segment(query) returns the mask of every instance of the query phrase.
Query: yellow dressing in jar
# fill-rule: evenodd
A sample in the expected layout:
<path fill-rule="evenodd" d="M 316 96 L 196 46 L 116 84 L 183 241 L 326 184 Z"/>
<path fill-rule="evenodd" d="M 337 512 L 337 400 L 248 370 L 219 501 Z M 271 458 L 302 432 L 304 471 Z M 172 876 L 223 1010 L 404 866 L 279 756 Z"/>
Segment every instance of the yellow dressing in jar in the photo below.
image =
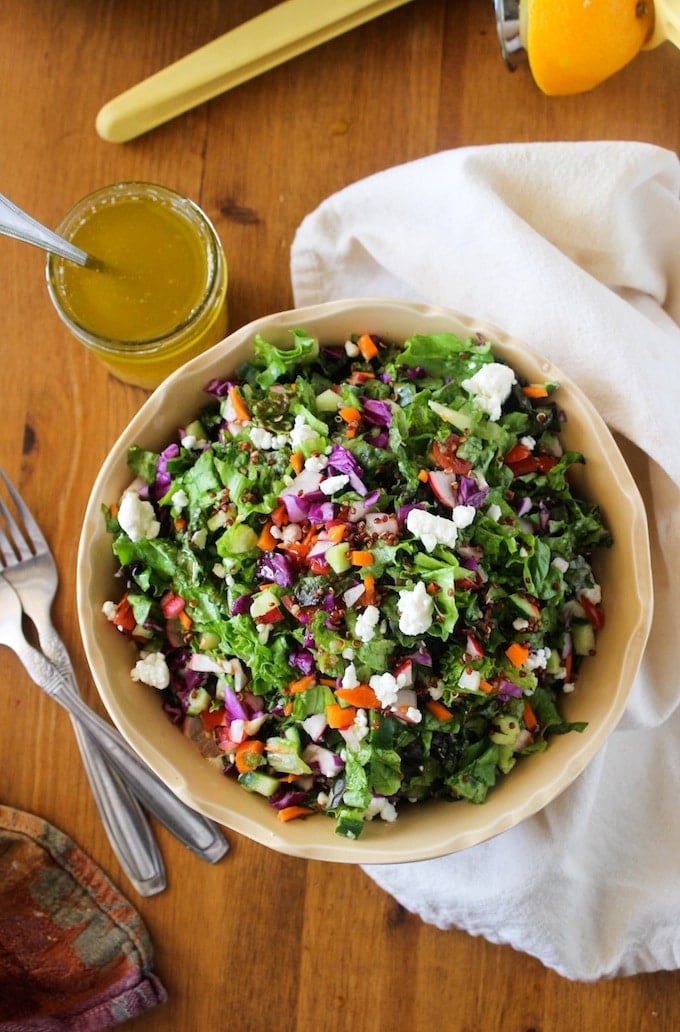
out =
<path fill-rule="evenodd" d="M 227 269 L 220 242 L 209 220 L 194 203 L 163 187 L 145 183 L 122 183 L 94 192 L 76 204 L 59 226 L 57 231 L 100 261 L 96 268 L 83 268 L 52 255 L 47 260 L 48 289 L 58 314 L 77 338 L 93 349 L 119 379 L 147 388 L 155 388 L 171 371 L 225 336 L 227 323 L 226 299 Z"/>

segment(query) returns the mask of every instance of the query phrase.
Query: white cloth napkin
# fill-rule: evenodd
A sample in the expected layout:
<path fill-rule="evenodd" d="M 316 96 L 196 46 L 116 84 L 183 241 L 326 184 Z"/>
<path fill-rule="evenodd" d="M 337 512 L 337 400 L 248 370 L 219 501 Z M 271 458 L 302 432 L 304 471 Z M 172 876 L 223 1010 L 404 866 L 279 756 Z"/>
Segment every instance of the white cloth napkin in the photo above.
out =
<path fill-rule="evenodd" d="M 651 145 L 629 142 L 511 144 L 445 151 L 374 175 L 331 196 L 301 222 L 291 249 L 291 266 L 295 303 L 299 306 L 348 297 L 397 297 L 446 305 L 498 325 L 544 354 L 580 384 L 613 429 L 642 491 L 650 524 L 655 602 L 652 632 L 626 712 L 605 747 L 572 786 L 542 812 L 492 840 L 440 859 L 400 865 L 370 865 L 364 870 L 407 909 L 443 929 L 459 928 L 531 954 L 566 977 L 584 980 L 680 967 L 680 644 L 680 164 L 675 154 Z"/>

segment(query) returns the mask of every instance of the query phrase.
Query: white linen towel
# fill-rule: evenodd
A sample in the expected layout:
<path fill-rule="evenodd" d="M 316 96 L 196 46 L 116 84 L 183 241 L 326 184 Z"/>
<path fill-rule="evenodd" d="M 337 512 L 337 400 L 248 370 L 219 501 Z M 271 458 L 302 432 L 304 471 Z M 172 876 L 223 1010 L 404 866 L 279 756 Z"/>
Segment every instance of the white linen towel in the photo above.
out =
<path fill-rule="evenodd" d="M 301 222 L 291 248 L 291 268 L 295 302 L 299 306 L 352 297 L 396 297 L 448 306 L 501 327 L 543 354 L 577 381 L 613 429 L 643 495 L 650 524 L 655 610 L 649 642 L 623 719 L 599 754 L 570 788 L 540 813 L 490 841 L 439 859 L 396 865 L 367 865 L 364 871 L 407 909 L 442 929 L 459 928 L 528 953 L 566 977 L 584 980 L 680 967 L 680 617 L 680 162 L 673 152 L 636 142 L 510 144 L 460 149 L 435 154 L 371 176 L 331 196 Z"/>

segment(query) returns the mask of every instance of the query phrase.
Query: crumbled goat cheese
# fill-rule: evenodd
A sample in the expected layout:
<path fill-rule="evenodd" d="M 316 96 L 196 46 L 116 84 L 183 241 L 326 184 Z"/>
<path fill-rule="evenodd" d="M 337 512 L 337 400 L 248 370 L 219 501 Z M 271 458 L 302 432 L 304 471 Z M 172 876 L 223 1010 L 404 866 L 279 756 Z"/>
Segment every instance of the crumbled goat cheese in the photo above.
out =
<path fill-rule="evenodd" d="M 344 672 L 342 679 L 342 688 L 352 688 L 357 687 L 360 683 L 356 673 L 356 670 L 353 662 L 349 662 Z"/>
<path fill-rule="evenodd" d="M 450 518 L 436 515 L 419 508 L 414 508 L 409 511 L 406 524 L 409 531 L 421 540 L 427 551 L 432 551 L 438 543 L 452 548 L 457 541 L 458 530 L 470 525 L 475 517 L 476 511 L 473 506 L 465 505 L 459 505 L 454 507 Z"/>
<path fill-rule="evenodd" d="M 324 455 L 313 454 L 306 460 L 304 465 L 305 469 L 311 470 L 313 472 L 322 472 L 327 468 L 328 462 L 328 458 Z"/>
<path fill-rule="evenodd" d="M 511 368 L 501 363 L 490 363 L 483 366 L 470 378 L 462 381 L 461 386 L 471 394 L 477 407 L 488 414 L 491 421 L 496 421 L 500 418 L 502 405 L 508 396 L 513 384 L 517 382 L 515 374 Z"/>
<path fill-rule="evenodd" d="M 556 556 L 551 560 L 551 565 L 562 573 L 566 573 L 569 568 L 569 562 L 564 557 L 560 556 Z"/>
<path fill-rule="evenodd" d="M 427 592 L 424 582 L 419 581 L 412 590 L 406 589 L 400 590 L 398 606 L 399 618 L 399 628 L 402 633 L 410 635 L 417 635 L 424 634 L 431 625 L 434 611 L 434 603 L 432 598 Z"/>
<path fill-rule="evenodd" d="M 171 499 L 171 505 L 175 508 L 180 510 L 189 505 L 189 497 L 183 489 L 179 489 L 172 494 Z"/>
<path fill-rule="evenodd" d="M 170 682 L 170 674 L 163 652 L 152 652 L 142 657 L 131 671 L 131 676 L 134 681 L 141 682 L 160 690 L 167 688 Z"/>
<path fill-rule="evenodd" d="M 376 606 L 370 605 L 358 616 L 356 623 L 356 634 L 359 639 L 365 643 L 371 641 L 374 637 L 376 628 L 380 618 L 380 611 Z"/>
<path fill-rule="evenodd" d="M 206 448 L 210 445 L 206 439 L 198 438 L 194 435 L 189 434 L 181 438 L 181 445 L 188 450 L 201 450 Z"/>
<path fill-rule="evenodd" d="M 386 797 L 373 796 L 370 801 L 368 807 L 365 812 L 366 819 L 371 820 L 378 816 L 385 821 L 392 822 L 397 819 L 397 811 L 393 804 Z"/>
<path fill-rule="evenodd" d="M 291 445 L 295 449 L 301 448 L 305 441 L 317 440 L 319 435 L 305 420 L 304 415 L 298 414 L 295 418 L 295 422 L 293 427 L 290 432 Z"/>
<path fill-rule="evenodd" d="M 319 486 L 321 491 L 326 495 L 331 495 L 343 489 L 349 482 L 349 477 L 343 473 L 335 476 L 326 478 Z"/>
<path fill-rule="evenodd" d="M 397 681 L 391 673 L 385 672 L 386 673 L 372 675 L 369 681 L 369 685 L 374 691 L 382 706 L 386 708 L 392 706 L 397 702 L 399 685 L 398 687 Z"/>
<path fill-rule="evenodd" d="M 541 648 L 531 651 L 524 664 L 525 668 L 530 671 L 538 669 L 545 669 L 549 658 L 551 654 L 551 649 L 547 647 L 545 648 Z"/>
<path fill-rule="evenodd" d="M 477 691 L 479 688 L 481 681 L 481 677 L 480 672 L 470 667 L 466 667 L 461 674 L 457 685 L 464 690 Z"/>
<path fill-rule="evenodd" d="M 122 496 L 117 516 L 119 525 L 132 541 L 136 542 L 145 539 L 152 539 L 157 537 L 160 531 L 160 524 L 156 519 L 152 504 L 145 500 L 140 499 L 136 492 L 128 490 Z"/>
<path fill-rule="evenodd" d="M 273 442 L 273 437 L 272 433 L 263 427 L 253 426 L 250 430 L 249 434 L 251 442 L 255 447 L 261 450 L 271 450 Z"/>

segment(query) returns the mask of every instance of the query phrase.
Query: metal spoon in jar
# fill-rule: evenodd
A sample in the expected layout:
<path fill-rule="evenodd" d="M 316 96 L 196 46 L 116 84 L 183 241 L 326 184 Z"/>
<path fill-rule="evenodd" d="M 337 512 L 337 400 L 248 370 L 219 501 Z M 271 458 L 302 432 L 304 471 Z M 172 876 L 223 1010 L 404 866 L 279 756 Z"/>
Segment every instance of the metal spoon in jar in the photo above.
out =
<path fill-rule="evenodd" d="M 83 267 L 100 268 L 103 263 L 38 222 L 0 193 L 0 234 L 32 244 Z"/>

